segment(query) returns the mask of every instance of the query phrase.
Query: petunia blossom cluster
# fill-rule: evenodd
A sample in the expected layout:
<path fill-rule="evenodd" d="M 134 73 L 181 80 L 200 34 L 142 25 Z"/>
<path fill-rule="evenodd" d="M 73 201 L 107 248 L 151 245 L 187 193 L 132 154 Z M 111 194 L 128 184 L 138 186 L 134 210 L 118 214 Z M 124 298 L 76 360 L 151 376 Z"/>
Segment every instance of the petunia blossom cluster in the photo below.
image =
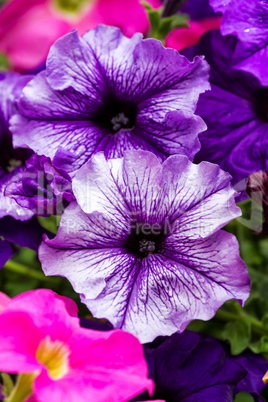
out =
<path fill-rule="evenodd" d="M 267 236 L 268 113 L 267 48 L 268 7 L 265 1 L 251 0 L 245 4 L 244 0 L 150 1 L 151 7 L 136 0 L 30 1 L 25 6 L 21 0 L 11 0 L 0 8 L 0 50 L 13 72 L 0 72 L 0 263 L 4 293 L 0 293 L 0 371 L 4 373 L 0 381 L 4 402 L 55 402 L 64 401 L 123 402 L 138 401 L 229 402 L 248 393 L 257 401 L 261 401 L 268 365 L 261 353 L 267 353 L 267 315 L 252 306 L 252 301 L 262 297 L 264 285 L 256 290 L 257 259 L 252 256 L 248 272 L 244 259 L 249 242 L 244 231 L 236 226 L 242 212 L 237 202 L 250 198 L 257 203 L 263 218 L 262 224 L 253 228 L 255 234 Z M 23 275 L 30 279 L 13 286 L 11 275 Z M 260 247 L 266 257 L 265 242 Z M 221 321 L 229 322 L 223 331 Z"/>

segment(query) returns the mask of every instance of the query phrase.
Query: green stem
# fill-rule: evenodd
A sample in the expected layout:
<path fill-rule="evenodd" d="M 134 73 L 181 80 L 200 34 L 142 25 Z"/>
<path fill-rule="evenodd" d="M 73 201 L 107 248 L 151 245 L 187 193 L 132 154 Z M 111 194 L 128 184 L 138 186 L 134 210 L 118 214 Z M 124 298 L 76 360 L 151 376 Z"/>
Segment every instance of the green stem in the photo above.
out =
<path fill-rule="evenodd" d="M 263 326 L 262 322 L 254 318 L 248 314 L 241 308 L 240 312 L 236 313 L 238 314 L 233 313 L 223 310 L 218 310 L 216 314 L 216 318 L 222 321 L 233 321 L 238 320 L 239 316 L 243 316 L 247 318 L 247 319 L 251 324 L 252 330 L 255 334 L 263 336 L 264 335 L 268 335 L 268 331 Z"/>
<path fill-rule="evenodd" d="M 16 384 L 11 393 L 8 397 L 4 399 L 4 402 L 24 402 L 32 393 L 32 385 L 34 380 L 36 376 L 36 373 L 31 373 L 27 374 L 20 374 L 18 375 Z"/>
<path fill-rule="evenodd" d="M 47 277 L 43 274 L 19 263 L 18 263 L 13 260 L 9 260 L 5 265 L 4 268 L 12 272 L 23 275 L 42 281 L 51 283 L 55 283 L 56 279 L 55 278 Z"/>

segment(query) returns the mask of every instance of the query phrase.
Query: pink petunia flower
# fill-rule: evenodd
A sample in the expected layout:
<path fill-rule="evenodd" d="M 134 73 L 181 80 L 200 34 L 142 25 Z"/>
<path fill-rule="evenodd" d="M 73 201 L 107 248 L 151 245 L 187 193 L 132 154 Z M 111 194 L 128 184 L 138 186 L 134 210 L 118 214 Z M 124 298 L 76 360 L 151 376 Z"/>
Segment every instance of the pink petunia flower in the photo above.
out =
<path fill-rule="evenodd" d="M 170 32 L 166 39 L 165 43 L 167 47 L 170 47 L 180 51 L 199 42 L 200 38 L 207 32 L 214 29 L 219 29 L 221 23 L 222 17 L 220 16 L 214 16 L 212 17 L 208 17 L 203 19 L 199 21 L 195 21 L 193 20 L 189 21 L 189 27 L 185 28 L 179 28 L 174 30 Z"/>
<path fill-rule="evenodd" d="M 74 29 L 77 28 L 80 35 L 101 23 L 120 27 L 123 32 L 126 36 L 131 36 L 137 32 L 146 33 L 149 27 L 148 19 L 144 8 L 138 0 L 81 0 L 65 2 L 65 9 L 67 5 L 72 6 L 72 13 L 59 7 L 63 0 L 10 0 L 0 11 L 0 51 L 7 56 L 12 68 L 17 71 L 26 71 L 32 70 L 40 66 L 45 60 L 52 44 L 60 37 Z M 160 0 L 147 0 L 155 9 L 161 5 Z"/>
<path fill-rule="evenodd" d="M 74 316 L 77 309 L 75 303 L 68 298 L 64 298 L 47 289 L 40 289 L 27 292 L 15 297 L 5 304 L 0 313 L 0 371 L 19 374 L 16 386 L 7 400 L 18 401 L 58 402 L 62 400 L 69 402 L 73 401 L 116 402 L 126 401 L 146 390 L 151 394 L 154 388 L 152 380 L 148 379 L 148 369 L 143 354 L 142 346 L 134 336 L 126 332 L 119 330 L 103 332 L 87 329 L 80 327 L 78 318 Z"/>

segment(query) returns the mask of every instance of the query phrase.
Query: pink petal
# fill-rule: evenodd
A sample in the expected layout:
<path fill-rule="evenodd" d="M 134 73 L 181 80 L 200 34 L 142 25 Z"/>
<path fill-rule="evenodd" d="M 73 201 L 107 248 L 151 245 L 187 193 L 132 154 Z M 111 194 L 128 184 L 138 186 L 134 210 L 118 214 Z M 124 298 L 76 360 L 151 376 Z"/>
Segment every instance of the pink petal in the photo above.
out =
<path fill-rule="evenodd" d="M 26 2 L 22 0 L 14 0 L 9 2 L 0 12 L 0 51 L 8 55 L 10 61 L 15 70 L 30 70 L 35 68 L 43 63 L 48 53 L 50 47 L 58 38 L 71 30 L 70 24 L 54 14 L 50 7 L 50 2 L 46 0 L 41 0 L 35 1 L 31 0 Z"/>
<path fill-rule="evenodd" d="M 79 319 L 70 315 L 70 305 L 71 307 L 71 312 L 74 313 L 74 303 L 69 301 L 66 308 L 66 299 L 58 295 L 50 289 L 38 289 L 23 293 L 13 298 L 5 308 L 5 312 L 27 312 L 31 317 L 36 327 L 42 332 L 43 336 L 50 336 L 51 339 L 58 339 L 64 341 L 70 337 L 73 332 L 79 328 Z"/>
<path fill-rule="evenodd" d="M 86 13 L 81 16 L 76 22 L 71 22 L 64 14 L 56 13 L 51 5 L 50 0 L 30 0 L 26 2 L 23 0 L 11 0 L 0 10 L 0 51 L 7 55 L 14 69 L 19 71 L 30 70 L 34 69 L 42 64 L 45 60 L 52 44 L 59 38 L 77 27 L 81 34 L 92 28 L 94 28 L 99 24 L 114 25 L 120 27 L 126 35 L 131 36 L 136 32 L 140 32 L 145 33 L 149 27 L 148 19 L 144 7 L 141 5 L 139 0 L 96 0 Z M 160 0 L 150 0 L 149 3 L 158 8 L 161 4 Z"/>
<path fill-rule="evenodd" d="M 207 18 L 200 21 L 189 21 L 190 28 L 179 28 L 174 30 L 167 36 L 166 41 L 166 46 L 173 48 L 179 51 L 185 48 L 193 45 L 197 43 L 200 39 L 203 34 L 208 31 L 214 29 L 219 29 L 222 18 L 221 16 L 217 17 Z"/>
<path fill-rule="evenodd" d="M 89 12 L 79 23 L 77 27 L 79 34 L 82 34 L 89 29 L 95 28 L 98 24 L 102 24 L 119 27 L 125 35 L 131 37 L 134 33 L 139 32 L 146 33 L 149 28 L 149 24 L 145 9 L 142 5 L 139 0 L 97 0 L 94 6 Z M 148 2 L 155 8 L 161 7 L 161 2 L 158 0 L 149 0 Z"/>
<path fill-rule="evenodd" d="M 32 319 L 27 313 L 21 312 L 8 312 L 6 310 L 0 314 L 0 371 L 14 373 L 22 372 L 27 373 L 40 369 L 41 365 L 36 361 L 35 354 L 41 338 L 41 334 L 35 326 Z"/>
<path fill-rule="evenodd" d="M 5 293 L 1 292 L 0 293 L 0 311 L 10 302 L 11 298 L 6 295 Z"/>
<path fill-rule="evenodd" d="M 105 402 L 110 401 L 117 402 L 126 401 L 148 389 L 149 393 L 153 394 L 154 386 L 152 380 L 148 379 L 148 371 L 147 364 L 144 358 L 142 346 L 134 336 L 121 330 L 104 332 L 82 329 L 73 335 L 69 342 L 68 346 L 71 351 L 70 360 L 70 372 L 61 379 L 57 381 L 52 381 L 44 371 L 35 381 L 35 394 L 38 400 L 43 401 L 57 402 L 61 400 L 67 402 L 76 400 L 83 401 Z"/>

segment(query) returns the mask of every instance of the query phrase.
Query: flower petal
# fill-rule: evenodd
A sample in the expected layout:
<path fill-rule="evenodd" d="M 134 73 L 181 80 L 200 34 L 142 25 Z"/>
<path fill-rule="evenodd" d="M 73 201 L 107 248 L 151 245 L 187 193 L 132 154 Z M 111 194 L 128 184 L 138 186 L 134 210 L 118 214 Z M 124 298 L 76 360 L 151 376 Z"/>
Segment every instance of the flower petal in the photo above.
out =
<path fill-rule="evenodd" d="M 5 264 L 13 255 L 13 251 L 9 243 L 5 241 L 1 240 L 0 241 L 0 268 L 2 268 Z M 1 311 L 1 306 L 0 309 Z"/>
<path fill-rule="evenodd" d="M 0 370 L 4 372 L 14 373 L 23 372 L 25 373 L 34 371 L 40 369 L 41 365 L 37 361 L 35 355 L 37 348 L 41 338 L 41 335 L 35 326 L 32 319 L 28 313 L 13 311 L 6 311 L 12 302 L 11 300 L 6 306 L 0 316 L 0 325 L 1 329 L 0 334 Z"/>
<path fill-rule="evenodd" d="M 242 0 L 231 0 L 227 1 L 219 0 L 211 0 L 211 4 L 215 10 L 221 10 L 223 13 L 223 18 L 221 28 L 222 35 L 236 35 L 241 41 L 237 46 L 233 61 L 235 68 L 251 73 L 260 81 L 263 86 L 268 86 L 267 70 L 268 56 L 268 6 L 267 2 L 260 0 L 251 0 L 246 3 Z"/>

